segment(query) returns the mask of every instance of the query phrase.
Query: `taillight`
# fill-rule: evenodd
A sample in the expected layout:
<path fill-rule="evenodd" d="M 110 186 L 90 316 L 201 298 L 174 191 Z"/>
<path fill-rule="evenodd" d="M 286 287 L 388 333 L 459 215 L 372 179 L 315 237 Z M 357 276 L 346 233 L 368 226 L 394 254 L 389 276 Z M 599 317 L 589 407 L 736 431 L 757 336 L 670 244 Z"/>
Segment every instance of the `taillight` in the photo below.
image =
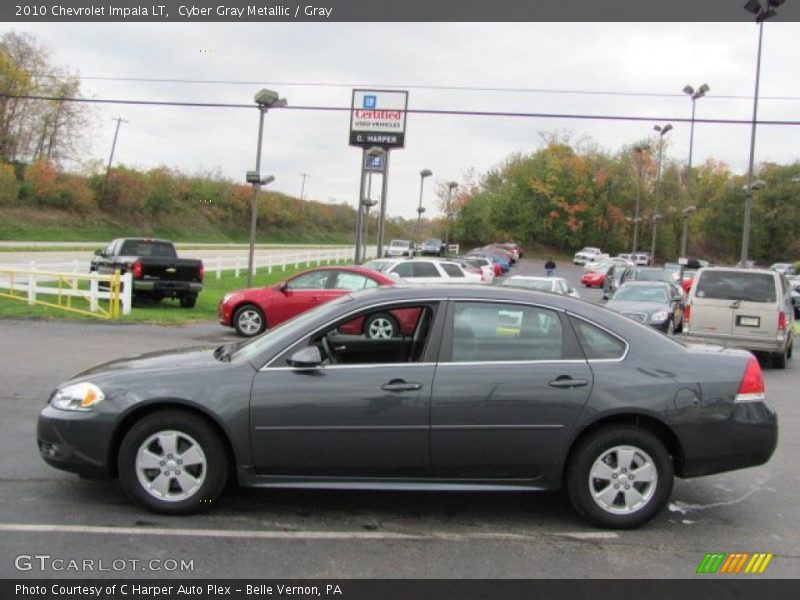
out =
<path fill-rule="evenodd" d="M 751 355 L 749 359 L 742 379 L 734 401 L 737 402 L 753 402 L 765 400 L 765 386 L 761 369 L 757 359 Z"/>
<path fill-rule="evenodd" d="M 778 316 L 778 327 L 779 331 L 784 332 L 786 331 L 787 325 L 786 313 L 783 311 L 781 311 Z"/>
<path fill-rule="evenodd" d="M 133 278 L 139 279 L 142 278 L 143 272 L 143 264 L 137 261 L 131 265 L 131 270 Z"/>
<path fill-rule="evenodd" d="M 201 262 L 198 268 L 198 281 L 202 282 L 204 278 L 204 264 Z"/>

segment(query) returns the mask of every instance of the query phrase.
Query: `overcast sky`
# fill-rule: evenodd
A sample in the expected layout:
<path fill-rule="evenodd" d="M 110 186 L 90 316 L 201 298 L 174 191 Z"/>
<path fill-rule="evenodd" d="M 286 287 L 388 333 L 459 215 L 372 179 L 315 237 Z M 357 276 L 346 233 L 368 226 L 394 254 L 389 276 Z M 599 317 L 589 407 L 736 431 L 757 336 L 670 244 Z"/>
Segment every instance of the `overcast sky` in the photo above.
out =
<path fill-rule="evenodd" d="M 460 181 L 471 167 L 482 173 L 515 152 L 531 152 L 541 145 L 540 132 L 571 130 L 576 137 L 587 136 L 611 152 L 651 134 L 653 124 L 691 116 L 691 100 L 680 92 L 684 85 L 710 84 L 711 92 L 697 103 L 697 118 L 751 119 L 758 30 L 753 23 L 517 23 L 495 24 L 443 23 L 319 23 L 311 24 L 189 23 L 17 24 L 14 29 L 33 33 L 51 49 L 53 61 L 89 77 L 172 78 L 263 82 L 255 85 L 122 82 L 85 79 L 83 93 L 95 98 L 248 103 L 261 86 L 276 89 L 293 105 L 350 106 L 351 85 L 406 86 L 410 108 L 652 116 L 658 120 L 639 122 L 421 115 L 408 115 L 406 148 L 392 152 L 388 205 L 388 214 L 414 217 L 419 195 L 419 170 L 433 170 L 432 182 Z M 239 181 L 254 166 L 258 116 L 256 110 L 120 106 L 102 106 L 96 109 L 96 127 L 85 159 L 107 160 L 117 115 L 127 120 L 120 133 L 114 162 L 145 168 L 166 165 L 191 173 L 214 170 Z M 299 197 L 302 173 L 307 173 L 305 198 L 357 204 L 360 149 L 347 147 L 349 113 L 276 110 L 267 115 L 262 172 L 276 175 L 272 188 Z M 800 120 L 799 23 L 765 23 L 759 119 Z M 750 127 L 745 125 L 698 124 L 695 131 L 694 164 L 713 157 L 744 173 L 748 164 Z M 763 126 L 758 129 L 756 160 L 786 163 L 800 159 L 798 126 Z M 417 89 L 416 85 L 678 94 L 670 97 Z M 666 156 L 684 161 L 688 158 L 689 123 L 674 123 Z M 423 203 L 434 209 L 434 187 L 428 179 Z M 340 88 L 310 85 L 315 83 L 346 84 Z M 0 24 L 0 33 L 10 29 L 10 24 Z"/>

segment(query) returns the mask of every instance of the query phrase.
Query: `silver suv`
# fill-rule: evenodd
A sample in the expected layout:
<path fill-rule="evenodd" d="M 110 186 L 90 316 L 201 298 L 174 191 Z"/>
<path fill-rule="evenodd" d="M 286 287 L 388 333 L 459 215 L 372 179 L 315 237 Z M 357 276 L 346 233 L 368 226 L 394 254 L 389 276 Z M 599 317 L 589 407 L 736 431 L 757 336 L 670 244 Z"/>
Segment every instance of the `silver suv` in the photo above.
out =
<path fill-rule="evenodd" d="M 692 284 L 686 306 L 683 339 L 688 342 L 711 343 L 771 354 L 776 367 L 785 368 L 787 359 L 792 356 L 792 334 L 793 310 L 790 285 L 782 274 L 764 269 L 730 268 L 712 267 L 699 270 Z"/>

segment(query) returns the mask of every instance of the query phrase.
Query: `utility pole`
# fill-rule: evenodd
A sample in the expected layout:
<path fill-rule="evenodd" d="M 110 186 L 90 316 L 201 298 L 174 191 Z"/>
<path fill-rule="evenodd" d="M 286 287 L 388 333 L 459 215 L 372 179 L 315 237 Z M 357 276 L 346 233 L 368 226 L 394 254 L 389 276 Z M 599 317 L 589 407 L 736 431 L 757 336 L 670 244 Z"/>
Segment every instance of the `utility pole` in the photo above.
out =
<path fill-rule="evenodd" d="M 306 179 L 309 175 L 305 173 L 301 173 L 302 181 L 301 186 L 300 201 L 304 200 L 304 191 L 305 183 Z"/>
<path fill-rule="evenodd" d="M 110 170 L 112 164 L 119 131 L 121 123 L 128 123 L 130 122 L 119 117 L 115 119 L 117 123 L 116 126 L 108 163 L 103 185 L 102 193 L 102 197 L 105 198 Z"/>

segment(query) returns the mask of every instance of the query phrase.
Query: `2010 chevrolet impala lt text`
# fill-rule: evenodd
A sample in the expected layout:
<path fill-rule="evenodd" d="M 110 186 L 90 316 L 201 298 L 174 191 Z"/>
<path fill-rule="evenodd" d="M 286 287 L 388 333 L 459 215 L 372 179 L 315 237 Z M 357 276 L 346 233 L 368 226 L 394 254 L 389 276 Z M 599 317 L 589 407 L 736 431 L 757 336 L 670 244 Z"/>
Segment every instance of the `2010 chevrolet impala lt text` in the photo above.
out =
<path fill-rule="evenodd" d="M 53 466 L 91 477 L 118 477 L 127 494 L 147 508 L 164 513 L 189 513 L 210 507 L 231 480 L 242 486 L 512 491 L 565 489 L 576 511 L 599 527 L 636 527 L 656 515 L 668 502 L 674 477 L 692 477 L 759 465 L 770 459 L 777 442 L 777 416 L 767 402 L 759 363 L 744 350 L 686 345 L 616 313 L 570 297 L 526 290 L 453 285 L 444 287 L 378 287 L 350 294 L 308 311 L 252 340 L 215 348 L 195 348 L 118 360 L 86 371 L 55 389 L 38 420 L 38 444 L 43 459 Z M 414 326 L 391 337 L 372 338 L 349 324 L 403 309 L 416 316 Z"/>

